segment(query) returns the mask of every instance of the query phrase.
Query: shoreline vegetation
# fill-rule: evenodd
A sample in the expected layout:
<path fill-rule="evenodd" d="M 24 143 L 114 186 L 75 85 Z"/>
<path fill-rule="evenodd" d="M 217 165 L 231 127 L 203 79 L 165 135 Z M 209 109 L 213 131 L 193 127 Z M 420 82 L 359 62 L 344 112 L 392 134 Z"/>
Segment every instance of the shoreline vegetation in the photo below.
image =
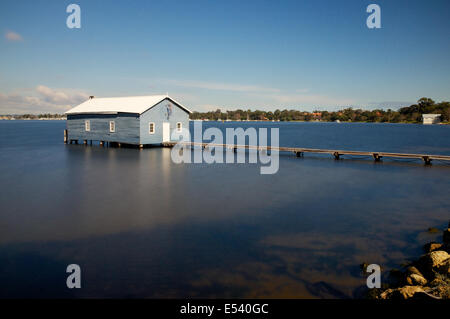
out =
<path fill-rule="evenodd" d="M 236 109 L 238 110 L 222 112 L 219 108 L 215 111 L 203 112 L 193 112 L 190 116 L 190 120 L 217 121 L 258 121 L 303 122 L 345 122 L 378 123 L 409 123 L 413 124 L 422 123 L 422 114 L 441 114 L 441 124 L 450 124 L 450 102 L 444 101 L 437 103 L 431 99 L 425 97 L 418 100 L 416 104 L 396 110 L 388 109 L 376 109 L 372 110 L 354 109 L 350 107 L 335 111 L 315 111 L 311 112 L 296 110 L 278 110 L 273 111 L 249 110 Z M 47 113 L 40 114 L 0 115 L 0 120 L 66 120 L 65 114 L 53 114 Z"/>
<path fill-rule="evenodd" d="M 310 112 L 295 110 L 285 110 L 265 111 L 257 110 L 253 111 L 249 110 L 245 111 L 240 109 L 233 111 L 222 112 L 219 108 L 215 111 L 205 112 L 192 112 L 190 119 L 195 120 L 222 121 L 295 121 L 307 122 L 310 121 L 335 122 L 356 122 L 401 123 L 422 123 L 422 114 L 441 114 L 441 124 L 450 124 L 450 102 L 444 101 L 437 103 L 431 99 L 425 97 L 418 100 L 417 104 L 401 108 L 397 111 L 390 109 L 385 110 L 381 109 L 368 110 L 348 108 L 336 111 L 316 111 Z"/>
<path fill-rule="evenodd" d="M 0 120 L 66 120 L 66 116 L 63 114 L 52 114 L 46 113 L 48 114 L 18 114 L 0 115 Z"/>

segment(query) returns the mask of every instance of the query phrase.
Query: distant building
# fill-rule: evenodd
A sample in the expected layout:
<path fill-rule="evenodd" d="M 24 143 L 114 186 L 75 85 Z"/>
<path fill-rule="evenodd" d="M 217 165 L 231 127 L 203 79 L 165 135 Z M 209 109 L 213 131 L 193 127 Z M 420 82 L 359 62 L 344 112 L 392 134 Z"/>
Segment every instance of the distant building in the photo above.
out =
<path fill-rule="evenodd" d="M 151 96 L 119 97 L 115 98 L 96 98 L 92 96 L 88 100 L 66 112 L 67 118 L 67 141 L 90 140 L 104 142 L 112 142 L 137 145 L 158 144 L 171 141 L 171 133 L 175 130 L 180 132 L 184 129 L 189 129 L 189 115 L 191 111 L 167 95 L 155 95 Z"/>
<path fill-rule="evenodd" d="M 441 114 L 423 114 L 422 116 L 423 120 L 423 124 L 436 124 L 440 123 L 440 118 Z"/>

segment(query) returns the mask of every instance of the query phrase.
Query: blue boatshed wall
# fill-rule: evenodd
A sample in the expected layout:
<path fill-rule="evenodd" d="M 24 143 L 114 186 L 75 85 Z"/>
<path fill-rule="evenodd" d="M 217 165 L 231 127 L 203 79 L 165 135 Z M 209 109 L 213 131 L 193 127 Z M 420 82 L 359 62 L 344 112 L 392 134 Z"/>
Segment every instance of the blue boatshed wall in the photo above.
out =
<path fill-rule="evenodd" d="M 150 109 L 140 115 L 140 144 L 155 144 L 162 143 L 163 135 L 163 122 L 170 122 L 170 133 L 175 129 L 178 122 L 181 122 L 183 128 L 189 129 L 189 113 L 168 99 L 165 99 Z M 155 133 L 150 135 L 149 128 L 149 123 L 151 122 L 155 123 Z"/>
<path fill-rule="evenodd" d="M 67 117 L 67 124 L 68 140 L 91 140 L 98 141 L 115 142 L 127 144 L 158 144 L 162 143 L 163 133 L 163 122 L 169 122 L 171 132 L 175 129 L 178 122 L 181 122 L 183 128 L 189 129 L 189 113 L 167 98 L 141 114 L 128 113 L 108 114 L 69 114 Z M 155 133 L 150 135 L 149 126 L 150 121 L 155 124 Z M 115 121 L 115 132 L 110 132 L 109 125 L 109 121 Z M 85 131 L 85 121 L 90 119 L 90 131 Z"/>
<path fill-rule="evenodd" d="M 67 115 L 67 121 L 68 139 L 91 140 L 135 144 L 139 144 L 139 115 L 130 113 L 120 113 L 116 114 L 85 114 Z M 115 122 L 115 132 L 110 132 L 109 124 L 110 120 Z M 85 120 L 90 120 L 90 131 L 85 131 Z"/>

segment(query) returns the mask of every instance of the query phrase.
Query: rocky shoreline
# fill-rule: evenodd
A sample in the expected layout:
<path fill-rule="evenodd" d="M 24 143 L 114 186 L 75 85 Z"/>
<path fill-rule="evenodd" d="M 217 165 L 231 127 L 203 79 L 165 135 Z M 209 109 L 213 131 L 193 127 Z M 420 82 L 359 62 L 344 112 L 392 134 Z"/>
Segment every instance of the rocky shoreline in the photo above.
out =
<path fill-rule="evenodd" d="M 443 233 L 443 239 L 442 243 L 434 242 L 429 243 L 424 246 L 425 254 L 416 260 L 407 265 L 405 271 L 391 270 L 390 277 L 394 278 L 396 283 L 386 288 L 377 289 L 369 296 L 376 299 L 450 299 L 450 222 L 448 227 Z"/>

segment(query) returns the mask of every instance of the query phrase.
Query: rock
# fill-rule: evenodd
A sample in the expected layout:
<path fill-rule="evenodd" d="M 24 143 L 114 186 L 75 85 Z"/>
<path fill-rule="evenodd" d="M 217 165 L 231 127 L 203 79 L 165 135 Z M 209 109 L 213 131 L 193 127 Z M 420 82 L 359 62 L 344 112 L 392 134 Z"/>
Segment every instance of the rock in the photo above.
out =
<path fill-rule="evenodd" d="M 429 286 L 433 288 L 432 289 L 435 295 L 442 297 L 444 299 L 450 299 L 450 279 L 449 277 L 445 278 L 444 276 L 439 276 L 429 283 Z"/>
<path fill-rule="evenodd" d="M 414 295 L 415 294 L 419 292 L 424 292 L 423 288 L 418 286 L 406 286 L 402 288 L 399 288 L 399 292 L 403 299 L 407 299 L 413 297 Z"/>
<path fill-rule="evenodd" d="M 381 293 L 379 297 L 381 299 L 390 299 L 392 297 L 393 293 L 396 289 L 387 289 Z"/>
<path fill-rule="evenodd" d="M 436 278 L 432 280 L 429 284 L 430 287 L 436 287 L 444 285 L 446 285 L 446 282 L 440 278 Z"/>
<path fill-rule="evenodd" d="M 392 294 L 395 289 L 387 289 L 381 293 L 379 298 L 382 299 L 387 299 L 391 298 Z"/>
<path fill-rule="evenodd" d="M 413 266 L 409 266 L 411 267 L 408 267 L 406 271 L 407 275 L 415 274 L 421 276 L 423 276 L 417 268 Z"/>
<path fill-rule="evenodd" d="M 426 277 L 432 279 L 434 276 L 434 272 L 442 268 L 446 267 L 446 263 L 450 256 L 447 252 L 440 250 L 434 251 L 422 256 L 418 261 L 417 264 L 418 267 Z"/>
<path fill-rule="evenodd" d="M 438 267 L 439 267 L 447 261 L 450 257 L 450 256 L 447 252 L 441 250 L 435 251 L 429 253 L 429 260 L 433 263 L 431 264 L 433 268 Z"/>
<path fill-rule="evenodd" d="M 381 292 L 380 298 L 383 299 L 407 299 L 411 298 L 417 293 L 423 293 L 425 292 L 422 287 L 418 286 L 403 286 L 405 287 L 394 289 L 388 289 L 382 293 Z"/>
<path fill-rule="evenodd" d="M 450 299 L 450 285 L 447 285 L 443 286 L 438 286 L 437 289 L 436 294 L 440 296 L 443 299 Z"/>
<path fill-rule="evenodd" d="M 414 294 L 413 299 L 416 300 L 438 300 L 442 299 L 441 297 L 433 295 L 433 294 L 426 292 L 418 292 Z"/>
<path fill-rule="evenodd" d="M 443 262 L 438 266 L 436 267 L 436 271 L 441 274 L 444 275 L 450 276 L 450 258 L 447 259 L 447 260 Z"/>
<path fill-rule="evenodd" d="M 443 244 L 448 247 L 450 247 L 450 228 L 447 228 L 444 232 L 443 237 Z M 450 227 L 450 225 L 448 226 Z"/>
<path fill-rule="evenodd" d="M 425 252 L 427 252 L 427 253 L 441 249 L 443 246 L 443 244 L 433 242 L 426 244 L 424 247 Z"/>
<path fill-rule="evenodd" d="M 413 286 L 424 286 L 426 285 L 428 281 L 422 276 L 417 274 L 410 274 L 406 279 L 407 284 Z"/>
<path fill-rule="evenodd" d="M 431 233 L 439 233 L 440 231 L 440 230 L 434 227 L 430 227 L 429 229 L 428 227 L 428 232 Z"/>

